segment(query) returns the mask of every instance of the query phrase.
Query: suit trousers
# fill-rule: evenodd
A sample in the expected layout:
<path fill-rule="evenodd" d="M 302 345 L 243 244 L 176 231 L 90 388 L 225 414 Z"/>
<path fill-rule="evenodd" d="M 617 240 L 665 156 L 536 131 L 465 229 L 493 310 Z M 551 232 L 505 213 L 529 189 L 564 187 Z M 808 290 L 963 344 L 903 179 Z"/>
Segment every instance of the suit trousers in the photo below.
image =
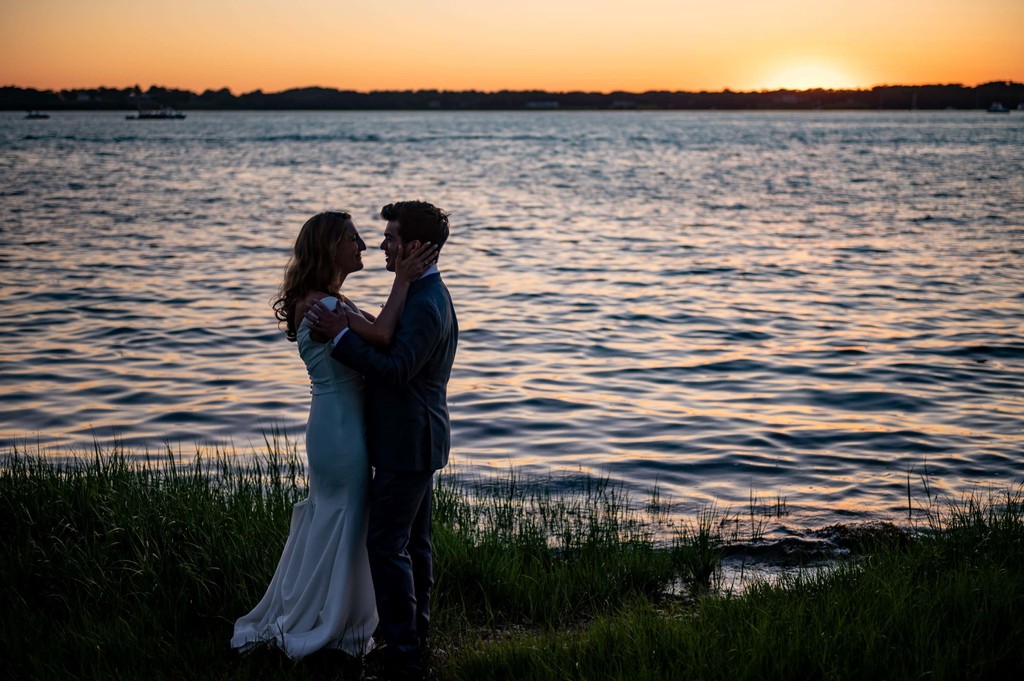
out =
<path fill-rule="evenodd" d="M 433 584 L 431 523 L 433 471 L 398 471 L 377 469 L 371 482 L 369 512 L 369 527 L 367 545 L 379 619 L 378 632 L 396 655 L 415 657 L 426 644 L 430 620 L 430 590 Z"/>

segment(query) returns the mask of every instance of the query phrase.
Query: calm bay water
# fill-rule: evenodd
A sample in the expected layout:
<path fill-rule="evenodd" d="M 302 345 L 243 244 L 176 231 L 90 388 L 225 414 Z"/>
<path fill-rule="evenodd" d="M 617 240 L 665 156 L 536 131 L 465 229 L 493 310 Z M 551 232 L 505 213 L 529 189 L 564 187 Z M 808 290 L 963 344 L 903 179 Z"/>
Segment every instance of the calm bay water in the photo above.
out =
<path fill-rule="evenodd" d="M 391 285 L 379 250 L 378 207 L 393 200 L 424 197 L 452 211 L 453 232 L 440 263 L 459 313 L 463 334 L 450 391 L 456 471 L 487 474 L 513 466 L 531 473 L 607 474 L 644 494 L 655 485 L 685 511 L 708 502 L 743 510 L 753 490 L 766 500 L 786 497 L 792 525 L 905 515 L 908 471 L 917 494 L 926 468 L 934 494 L 1007 486 L 1024 477 L 1024 114 L 924 113 L 606 113 L 231 113 L 190 113 L 185 121 L 126 121 L 120 113 L 57 114 L 43 122 L 0 113 L 0 444 L 39 443 L 56 455 L 119 438 L 139 451 L 230 442 L 242 453 L 262 445 L 261 431 L 278 423 L 300 440 L 310 394 L 302 362 L 276 326 L 269 306 L 295 234 L 307 217 L 327 207 L 350 210 L 368 243 L 367 268 L 345 282 L 348 296 L 375 309 Z"/>

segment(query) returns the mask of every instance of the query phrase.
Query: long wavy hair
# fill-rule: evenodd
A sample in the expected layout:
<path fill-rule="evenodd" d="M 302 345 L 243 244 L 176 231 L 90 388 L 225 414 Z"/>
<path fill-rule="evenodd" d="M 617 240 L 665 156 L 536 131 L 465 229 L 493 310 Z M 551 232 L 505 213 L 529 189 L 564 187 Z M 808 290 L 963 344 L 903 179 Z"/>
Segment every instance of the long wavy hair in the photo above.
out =
<path fill-rule="evenodd" d="M 272 303 L 276 318 L 285 325 L 287 340 L 296 342 L 297 323 L 295 317 L 296 306 L 312 291 L 323 291 L 331 295 L 340 297 L 339 286 L 339 274 L 335 261 L 338 243 L 344 238 L 346 223 L 352 219 L 349 213 L 338 211 L 325 211 L 311 217 L 302 227 L 296 239 L 293 250 L 285 269 L 284 278 L 278 294 Z"/>

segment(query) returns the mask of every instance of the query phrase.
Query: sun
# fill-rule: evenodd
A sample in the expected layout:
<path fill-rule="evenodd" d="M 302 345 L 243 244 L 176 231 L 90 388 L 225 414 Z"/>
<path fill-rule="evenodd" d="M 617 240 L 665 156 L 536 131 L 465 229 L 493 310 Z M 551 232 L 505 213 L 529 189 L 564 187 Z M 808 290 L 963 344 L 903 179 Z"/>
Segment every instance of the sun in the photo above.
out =
<path fill-rule="evenodd" d="M 760 85 L 760 89 L 767 90 L 778 90 L 782 89 L 793 90 L 826 89 L 855 89 L 861 86 L 849 71 L 838 65 L 824 61 L 796 61 L 779 65 L 772 69 Z"/>

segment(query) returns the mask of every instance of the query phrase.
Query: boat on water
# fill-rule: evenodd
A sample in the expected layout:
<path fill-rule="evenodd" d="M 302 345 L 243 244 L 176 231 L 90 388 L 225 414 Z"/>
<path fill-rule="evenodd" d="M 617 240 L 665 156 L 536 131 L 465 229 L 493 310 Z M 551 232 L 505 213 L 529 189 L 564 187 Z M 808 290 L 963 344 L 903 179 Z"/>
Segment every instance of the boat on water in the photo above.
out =
<path fill-rule="evenodd" d="M 48 119 L 50 118 L 49 114 L 39 111 L 33 110 L 27 112 L 24 118 L 27 119 Z"/>
<path fill-rule="evenodd" d="M 162 107 L 158 109 L 139 109 L 136 115 L 129 115 L 125 118 L 129 120 L 154 120 L 177 119 L 182 119 L 186 118 L 186 114 L 180 112 L 170 107 Z"/>
<path fill-rule="evenodd" d="M 1006 107 L 1000 102 L 992 102 L 986 111 L 989 113 L 1009 113 L 1010 110 Z"/>

